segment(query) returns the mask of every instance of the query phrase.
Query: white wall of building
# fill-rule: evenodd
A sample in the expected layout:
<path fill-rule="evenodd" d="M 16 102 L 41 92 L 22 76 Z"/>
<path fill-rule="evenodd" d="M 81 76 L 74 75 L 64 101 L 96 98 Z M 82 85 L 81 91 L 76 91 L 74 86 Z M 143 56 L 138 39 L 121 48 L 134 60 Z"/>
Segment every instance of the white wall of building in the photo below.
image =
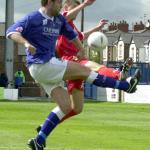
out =
<path fill-rule="evenodd" d="M 145 62 L 148 62 L 146 63 L 150 62 L 149 57 L 149 45 L 146 44 L 144 47 L 145 47 Z"/>
<path fill-rule="evenodd" d="M 108 60 L 108 47 L 106 47 L 103 51 L 103 60 L 104 62 Z"/>
<path fill-rule="evenodd" d="M 136 57 L 137 49 L 134 43 L 130 45 L 129 50 L 129 57 L 133 58 L 133 61 L 136 62 L 137 58 Z"/>
<path fill-rule="evenodd" d="M 117 55 L 118 61 L 124 61 L 124 42 L 123 41 L 119 41 L 118 44 L 117 50 L 118 48 L 118 55 L 117 53 L 118 57 Z"/>
<path fill-rule="evenodd" d="M 145 47 L 141 48 L 139 48 L 139 62 L 146 62 L 145 57 L 146 59 L 146 56 Z"/>

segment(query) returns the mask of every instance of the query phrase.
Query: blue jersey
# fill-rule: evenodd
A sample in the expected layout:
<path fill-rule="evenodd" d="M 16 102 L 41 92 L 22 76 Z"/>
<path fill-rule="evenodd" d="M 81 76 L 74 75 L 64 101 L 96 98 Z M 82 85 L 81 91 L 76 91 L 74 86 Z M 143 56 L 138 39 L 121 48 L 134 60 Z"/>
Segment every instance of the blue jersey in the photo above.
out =
<path fill-rule="evenodd" d="M 53 57 L 55 57 L 55 47 L 57 38 L 59 35 L 63 35 L 67 37 L 70 41 L 71 40 L 77 37 L 76 33 L 73 30 L 71 26 L 70 26 L 62 15 L 59 15 L 55 17 L 50 17 L 45 14 L 43 14 L 41 10 L 30 13 L 30 14 L 27 15 L 22 19 L 16 22 L 16 23 L 9 27 L 6 34 L 8 36 L 15 32 L 20 33 L 25 39 L 29 41 L 29 43 L 36 47 L 36 53 L 33 55 L 31 55 L 28 51 L 28 49 L 26 49 L 26 56 L 27 54 L 26 61 L 27 59 L 27 64 L 38 63 L 43 63 L 47 62 Z"/>

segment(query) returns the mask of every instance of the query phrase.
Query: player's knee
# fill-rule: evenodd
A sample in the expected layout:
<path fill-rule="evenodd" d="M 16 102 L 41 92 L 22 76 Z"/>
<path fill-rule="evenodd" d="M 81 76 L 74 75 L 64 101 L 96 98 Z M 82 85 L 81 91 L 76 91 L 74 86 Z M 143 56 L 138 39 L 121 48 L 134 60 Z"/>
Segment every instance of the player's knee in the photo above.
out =
<path fill-rule="evenodd" d="M 82 66 L 80 70 L 80 73 L 85 77 L 87 77 L 87 74 L 88 76 L 91 71 L 91 69 L 85 66 Z"/>
<path fill-rule="evenodd" d="M 65 115 L 72 111 L 72 109 L 69 105 L 68 107 L 65 107 L 61 108 L 62 111 Z"/>
<path fill-rule="evenodd" d="M 76 115 L 80 114 L 80 112 L 81 114 L 83 110 L 80 106 L 80 108 L 75 108 L 73 109 Z"/>
<path fill-rule="evenodd" d="M 60 108 L 61 110 L 64 114 L 68 114 L 72 109 L 72 107 L 70 103 L 70 98 L 66 90 L 61 87 L 56 87 L 56 88 L 52 90 L 51 95 L 52 97 L 56 102 Z"/>
<path fill-rule="evenodd" d="M 79 110 L 74 110 L 76 114 L 77 115 L 81 113 L 82 113 L 82 109 L 77 109 Z"/>

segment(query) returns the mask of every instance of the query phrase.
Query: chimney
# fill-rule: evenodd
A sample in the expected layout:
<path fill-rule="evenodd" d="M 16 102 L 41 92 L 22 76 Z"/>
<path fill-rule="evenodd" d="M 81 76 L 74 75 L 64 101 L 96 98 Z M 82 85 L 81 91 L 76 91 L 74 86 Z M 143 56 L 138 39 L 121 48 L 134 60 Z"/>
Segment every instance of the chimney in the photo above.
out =
<path fill-rule="evenodd" d="M 110 32 L 111 31 L 117 30 L 117 24 L 113 22 L 113 23 L 110 24 L 108 28 Z"/>
<path fill-rule="evenodd" d="M 120 21 L 117 26 L 119 30 L 123 31 L 124 32 L 128 32 L 129 28 L 129 25 L 126 21 L 122 20 L 124 21 Z"/>
<path fill-rule="evenodd" d="M 138 31 L 146 29 L 145 28 L 145 26 L 141 20 L 140 23 L 137 23 L 137 21 L 133 28 L 134 31 Z"/>

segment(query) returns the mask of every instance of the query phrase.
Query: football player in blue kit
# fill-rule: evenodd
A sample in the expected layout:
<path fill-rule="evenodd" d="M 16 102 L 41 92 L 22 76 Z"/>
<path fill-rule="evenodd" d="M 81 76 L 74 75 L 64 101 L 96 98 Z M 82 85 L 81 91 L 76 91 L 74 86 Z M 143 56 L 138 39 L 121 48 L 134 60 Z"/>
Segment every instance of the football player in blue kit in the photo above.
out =
<path fill-rule="evenodd" d="M 61 9 L 62 5 L 62 0 L 41 0 L 41 7 L 39 10 L 32 12 L 28 14 L 22 19 L 18 21 L 7 29 L 7 37 L 20 44 L 24 45 L 26 53 L 27 66 L 31 75 L 35 80 L 37 82 L 41 84 L 47 93 L 54 99 L 58 106 L 53 109 L 49 114 L 44 123 L 40 131 L 36 137 L 29 140 L 28 144 L 31 150 L 43 150 L 44 148 L 43 144 L 48 136 L 55 128 L 65 116 L 73 112 L 70 98 L 68 93 L 63 87 L 63 81 L 80 79 L 97 86 L 103 87 L 107 87 L 119 89 L 129 93 L 134 93 L 136 90 L 136 85 L 138 84 L 140 77 L 140 72 L 136 73 L 133 77 L 126 78 L 128 79 L 124 81 L 117 80 L 101 75 L 78 63 L 70 61 L 57 59 L 55 56 L 55 47 L 57 38 L 59 35 L 63 35 L 69 39 L 79 50 L 78 55 L 77 55 L 79 59 L 84 57 L 84 49 L 80 41 L 77 37 L 77 35 L 67 22 L 63 16 L 59 13 Z"/>

